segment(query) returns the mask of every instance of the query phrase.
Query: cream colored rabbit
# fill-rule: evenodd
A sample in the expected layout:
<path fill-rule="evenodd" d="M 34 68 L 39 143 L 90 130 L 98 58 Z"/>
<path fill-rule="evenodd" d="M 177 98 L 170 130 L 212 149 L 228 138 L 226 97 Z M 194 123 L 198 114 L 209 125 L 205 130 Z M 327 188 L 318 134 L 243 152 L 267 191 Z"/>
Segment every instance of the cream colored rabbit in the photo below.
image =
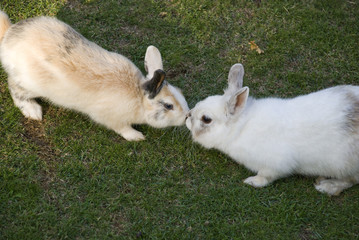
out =
<path fill-rule="evenodd" d="M 87 114 L 95 121 L 118 133 L 128 140 L 144 140 L 143 134 L 132 128 L 132 124 L 147 124 L 159 128 L 184 124 L 188 106 L 180 90 L 166 82 L 160 52 L 153 46 L 148 47 L 145 57 L 145 67 L 148 74 L 145 78 L 139 69 L 127 58 L 119 54 L 104 49 L 86 39 L 68 25 L 54 18 L 46 17 L 38 17 L 24 20 L 12 26 L 7 15 L 0 11 L 0 56 L 2 64 L 8 74 L 8 83 L 11 95 L 15 104 L 21 111 L 25 117 L 37 120 L 42 120 L 42 108 L 33 98 L 42 97 L 58 105 Z"/>
<path fill-rule="evenodd" d="M 280 178 L 293 174 L 320 176 L 315 187 L 318 191 L 333 195 L 337 195 L 343 190 L 359 183 L 359 86 L 338 86 L 291 99 L 268 98 L 264 99 L 256 99 L 249 97 L 249 87 L 242 87 L 244 72 L 242 64 L 235 64 L 230 70 L 228 78 L 228 88 L 222 96 L 211 96 L 200 102 L 189 112 L 186 124 L 191 131 L 194 140 L 207 148 L 216 148 L 232 157 L 236 161 L 257 174 L 244 180 L 244 182 L 255 187 L 263 187 Z"/>

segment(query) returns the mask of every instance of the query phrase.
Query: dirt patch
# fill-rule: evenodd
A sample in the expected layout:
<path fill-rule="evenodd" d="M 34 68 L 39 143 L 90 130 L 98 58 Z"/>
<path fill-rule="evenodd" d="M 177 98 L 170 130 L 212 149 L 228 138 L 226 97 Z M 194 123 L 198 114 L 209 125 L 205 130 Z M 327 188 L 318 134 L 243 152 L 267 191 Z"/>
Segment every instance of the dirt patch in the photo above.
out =
<path fill-rule="evenodd" d="M 55 176 L 55 163 L 57 162 L 57 158 L 60 156 L 60 152 L 56 150 L 52 143 L 46 136 L 45 130 L 43 122 L 32 120 L 27 119 L 23 119 L 22 122 L 24 129 L 23 137 L 28 141 L 32 143 L 36 146 L 36 153 L 40 159 L 46 163 L 46 169 L 42 172 L 40 176 L 40 180 L 44 188 L 48 189 L 50 184 L 53 180 Z"/>
<path fill-rule="evenodd" d="M 23 135 L 26 139 L 35 144 L 38 148 L 38 149 L 37 153 L 39 157 L 47 162 L 50 162 L 55 161 L 59 154 L 58 152 L 54 150 L 54 148 L 48 138 L 46 138 L 45 134 L 45 130 L 42 122 L 32 120 L 24 119 L 22 123 L 24 126 L 25 132 Z"/>
<path fill-rule="evenodd" d="M 112 228 L 116 234 L 121 235 L 123 234 L 126 227 L 125 224 L 129 222 L 127 218 L 121 213 L 120 212 L 116 213 L 116 212 L 112 214 L 111 213 L 110 219 L 112 223 Z"/>
<path fill-rule="evenodd" d="M 318 239 L 315 236 L 315 235 L 311 229 L 307 227 L 308 228 L 304 228 L 300 231 L 299 235 L 299 239 L 304 240 L 309 240 Z"/>

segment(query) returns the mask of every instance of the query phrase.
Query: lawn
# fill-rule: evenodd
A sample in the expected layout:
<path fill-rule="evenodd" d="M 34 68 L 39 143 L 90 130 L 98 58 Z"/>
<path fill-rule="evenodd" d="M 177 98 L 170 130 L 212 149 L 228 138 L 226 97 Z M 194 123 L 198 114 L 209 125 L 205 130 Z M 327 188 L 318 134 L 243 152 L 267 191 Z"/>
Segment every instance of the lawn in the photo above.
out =
<path fill-rule="evenodd" d="M 313 185 L 315 177 L 293 176 L 279 180 L 264 189 L 254 189 L 241 181 L 254 174 L 218 151 L 205 149 L 193 143 L 186 127 L 156 129 L 143 125 L 135 127 L 144 133 L 146 140 L 141 142 L 128 142 L 113 132 L 92 122 L 84 115 L 52 105 L 43 99 L 39 100 L 44 110 L 43 122 L 26 120 L 13 103 L 7 87 L 7 74 L 0 67 L 0 239 L 242 239 L 359 239 L 359 184 L 334 198 L 315 191 Z M 245 68 L 245 82 L 254 97 L 290 97 L 341 84 L 359 84 L 359 2 L 355 0 L 271 1 L 223 0 L 219 1 L 193 0 L 97 0 L 1 0 L 0 5 L 14 23 L 27 18 L 42 15 L 54 16 L 69 24 L 87 38 L 105 48 L 126 55 L 143 71 L 144 54 L 148 45 L 155 45 L 161 50 L 168 81 L 182 89 L 190 107 L 208 95 L 221 94 L 226 86 L 228 70 L 234 63 L 241 62 Z M 265 52 L 261 54 L 250 48 L 249 41 L 253 41 Z"/>

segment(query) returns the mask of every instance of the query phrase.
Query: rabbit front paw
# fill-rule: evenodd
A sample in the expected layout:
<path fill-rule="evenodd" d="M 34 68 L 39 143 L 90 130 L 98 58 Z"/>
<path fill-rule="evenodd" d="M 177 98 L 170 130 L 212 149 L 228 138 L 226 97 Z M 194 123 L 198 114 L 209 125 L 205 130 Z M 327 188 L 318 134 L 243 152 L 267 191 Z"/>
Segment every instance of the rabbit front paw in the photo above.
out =
<path fill-rule="evenodd" d="M 258 176 L 258 175 L 256 176 L 248 177 L 248 178 L 244 180 L 244 184 L 245 183 L 257 188 L 266 186 L 267 185 L 271 182 L 269 181 L 268 180 L 268 179 L 262 176 Z"/>
<path fill-rule="evenodd" d="M 42 119 L 42 109 L 40 105 L 34 100 L 26 100 L 28 101 L 24 101 L 19 104 L 19 107 L 24 116 L 30 119 L 41 121 Z"/>
<path fill-rule="evenodd" d="M 120 135 L 128 141 L 138 141 L 145 140 L 145 139 L 144 135 L 140 132 L 136 130 L 131 127 L 123 127 L 119 132 Z"/>

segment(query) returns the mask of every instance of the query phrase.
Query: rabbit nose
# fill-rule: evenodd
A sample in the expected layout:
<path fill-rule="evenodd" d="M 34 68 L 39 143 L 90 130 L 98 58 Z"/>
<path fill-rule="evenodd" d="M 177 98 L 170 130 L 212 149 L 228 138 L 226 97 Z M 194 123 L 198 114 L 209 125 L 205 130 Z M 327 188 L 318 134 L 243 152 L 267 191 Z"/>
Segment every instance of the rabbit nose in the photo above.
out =
<path fill-rule="evenodd" d="M 191 117 L 191 112 L 188 112 L 186 115 L 186 119 Z"/>

